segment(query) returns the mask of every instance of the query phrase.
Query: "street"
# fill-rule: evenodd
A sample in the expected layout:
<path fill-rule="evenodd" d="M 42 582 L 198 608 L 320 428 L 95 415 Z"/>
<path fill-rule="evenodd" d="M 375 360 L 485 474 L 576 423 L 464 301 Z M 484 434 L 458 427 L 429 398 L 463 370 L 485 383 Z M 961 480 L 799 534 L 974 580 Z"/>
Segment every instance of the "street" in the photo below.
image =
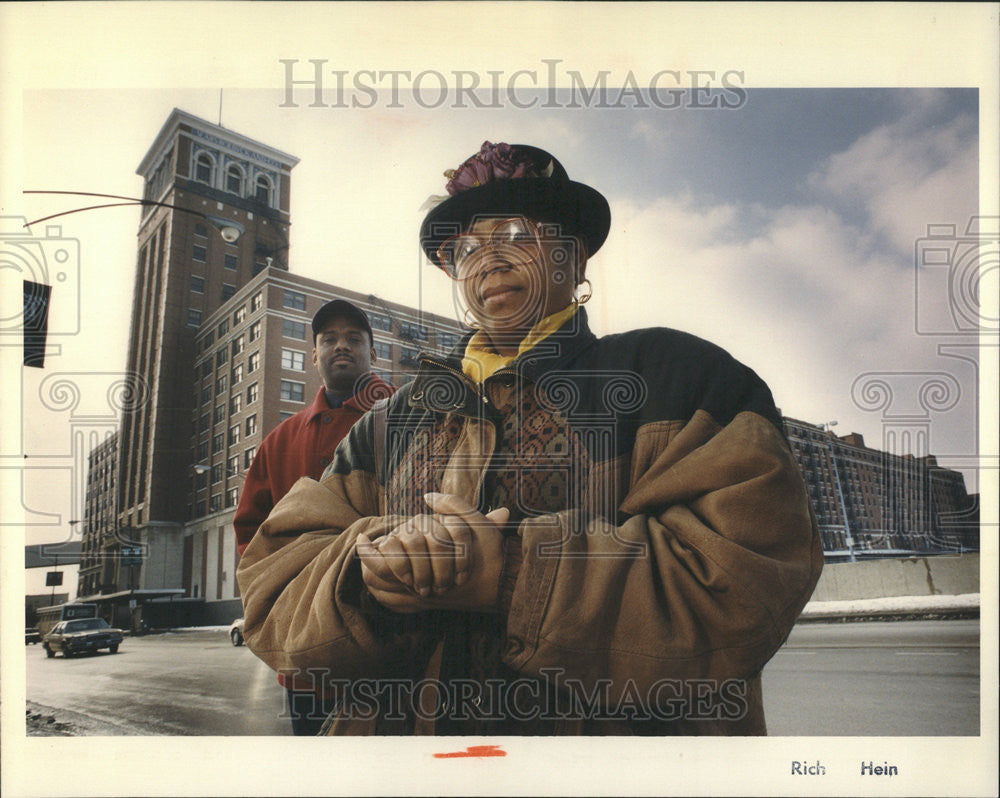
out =
<path fill-rule="evenodd" d="M 800 624 L 764 671 L 764 695 L 770 736 L 951 736 L 979 734 L 979 620 Z M 273 673 L 245 647 L 233 648 L 225 631 L 182 631 L 125 639 L 118 654 L 99 653 L 70 659 L 47 659 L 40 645 L 26 647 L 27 697 L 30 711 L 55 719 L 44 728 L 28 726 L 31 735 L 290 735 L 290 723 L 283 713 L 283 694 Z"/>
<path fill-rule="evenodd" d="M 963 736 L 980 734 L 980 645 L 978 620 L 848 622 L 797 624 L 786 643 L 764 670 L 763 685 L 769 735 L 777 736 Z"/>

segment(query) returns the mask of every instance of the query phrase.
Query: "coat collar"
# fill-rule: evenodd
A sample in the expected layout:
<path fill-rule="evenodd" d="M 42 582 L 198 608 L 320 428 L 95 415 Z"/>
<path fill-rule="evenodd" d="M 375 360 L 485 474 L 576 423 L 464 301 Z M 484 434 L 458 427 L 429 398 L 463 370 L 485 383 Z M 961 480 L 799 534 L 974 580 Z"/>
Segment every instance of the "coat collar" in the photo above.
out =
<path fill-rule="evenodd" d="M 434 412 L 453 412 L 469 416 L 482 415 L 483 395 L 479 387 L 462 372 L 462 358 L 467 344 L 473 333 L 468 333 L 446 357 L 440 358 L 424 352 L 418 356 L 419 368 L 410 390 L 409 401 L 410 406 Z M 585 309 L 581 308 L 558 329 L 535 347 L 523 353 L 511 364 L 490 377 L 486 382 L 504 374 L 514 374 L 531 381 L 537 381 L 544 373 L 558 369 L 596 341 L 596 337 L 590 330 Z"/>
<path fill-rule="evenodd" d="M 369 373 L 369 378 L 358 392 L 348 399 L 344 401 L 338 410 L 348 408 L 360 413 L 367 412 L 378 399 L 390 396 L 396 389 L 382 380 L 374 373 Z M 321 386 L 307 411 L 308 415 L 307 421 L 311 421 L 325 413 L 333 410 L 326 401 L 325 387 Z"/>

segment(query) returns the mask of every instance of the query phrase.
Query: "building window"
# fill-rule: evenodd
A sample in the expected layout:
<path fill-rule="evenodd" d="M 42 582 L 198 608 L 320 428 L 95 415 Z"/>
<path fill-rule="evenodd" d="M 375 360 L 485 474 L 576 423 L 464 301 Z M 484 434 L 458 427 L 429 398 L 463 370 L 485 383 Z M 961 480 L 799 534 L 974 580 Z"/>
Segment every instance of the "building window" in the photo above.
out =
<path fill-rule="evenodd" d="M 228 443 L 230 446 L 234 445 L 238 443 L 240 439 L 240 426 L 241 425 L 237 424 L 230 427 L 228 437 Z"/>
<path fill-rule="evenodd" d="M 199 433 L 203 433 L 208 431 L 210 425 L 209 421 L 210 417 L 208 413 L 204 413 L 200 418 L 199 423 Z"/>
<path fill-rule="evenodd" d="M 257 401 L 258 397 L 258 383 L 254 383 L 247 388 L 246 399 L 247 405 L 253 404 Z"/>
<path fill-rule="evenodd" d="M 243 196 L 243 190 L 244 174 L 242 169 L 238 164 L 232 163 L 228 165 L 226 172 L 226 191 Z"/>
<path fill-rule="evenodd" d="M 241 382 L 243 377 L 243 368 L 242 364 L 233 367 L 232 372 L 232 384 L 235 385 Z"/>
<path fill-rule="evenodd" d="M 256 452 L 256 447 L 250 447 L 244 451 L 244 468 L 248 470 L 251 466 Z"/>
<path fill-rule="evenodd" d="M 213 368 L 211 359 L 207 359 L 202 363 L 201 368 L 201 378 L 204 379 L 211 376 Z"/>
<path fill-rule="evenodd" d="M 200 326 L 202 314 L 200 310 L 189 308 L 188 313 L 187 326 L 192 327 L 196 327 Z"/>
<path fill-rule="evenodd" d="M 262 306 L 262 292 L 256 292 L 251 299 L 251 312 L 259 310 Z"/>
<path fill-rule="evenodd" d="M 447 350 L 451 350 L 459 343 L 461 336 L 452 333 L 438 332 L 437 339 L 439 347 Z"/>
<path fill-rule="evenodd" d="M 416 365 L 419 350 L 408 347 L 401 347 L 401 358 L 400 362 L 405 365 Z"/>
<path fill-rule="evenodd" d="M 215 494 L 210 497 L 209 504 L 209 512 L 219 512 L 221 509 L 221 497 L 219 494 Z"/>
<path fill-rule="evenodd" d="M 192 275 L 191 278 L 190 291 L 197 293 L 204 293 L 204 277 Z"/>
<path fill-rule="evenodd" d="M 270 178 L 262 174 L 256 176 L 255 185 L 255 192 L 254 197 L 257 202 L 263 203 L 268 205 L 272 204 L 271 194 L 272 190 L 272 184 Z"/>
<path fill-rule="evenodd" d="M 212 449 L 213 454 L 222 453 L 224 446 L 224 433 L 218 433 L 213 436 Z"/>
<path fill-rule="evenodd" d="M 211 480 L 212 484 L 216 484 L 222 480 L 223 471 L 223 467 L 221 463 L 212 465 L 211 472 Z"/>
<path fill-rule="evenodd" d="M 247 361 L 247 369 L 248 373 L 252 373 L 259 367 L 260 361 L 260 356 L 259 352 L 253 352 L 249 357 Z"/>
<path fill-rule="evenodd" d="M 304 294 L 291 290 L 285 289 L 283 293 L 283 303 L 284 307 L 297 310 L 305 310 L 306 304 L 306 298 Z"/>
<path fill-rule="evenodd" d="M 257 429 L 257 419 L 256 414 L 247 418 L 245 424 L 245 432 L 246 436 L 250 436 L 256 433 Z"/>
<path fill-rule="evenodd" d="M 239 492 L 238 488 L 232 488 L 227 491 L 226 498 L 226 507 L 234 507 L 238 504 Z"/>
<path fill-rule="evenodd" d="M 224 302 L 230 298 L 235 294 L 236 290 L 236 286 L 231 284 L 224 283 L 222 286 L 221 299 Z M 228 325 L 228 319 L 227 322 Z"/>
<path fill-rule="evenodd" d="M 209 185 L 213 185 L 215 162 L 211 155 L 205 152 L 202 152 L 197 155 L 194 172 L 195 180 Z"/>
<path fill-rule="evenodd" d="M 257 321 L 250 326 L 249 333 L 249 341 L 252 342 L 256 341 L 261 335 L 261 322 Z"/>
<path fill-rule="evenodd" d="M 207 252 L 206 247 L 196 244 L 192 246 L 192 257 L 194 261 L 203 263 L 206 262 L 207 256 Z"/>
<path fill-rule="evenodd" d="M 206 441 L 199 444 L 197 448 L 197 455 L 196 460 L 200 462 L 204 461 L 208 456 L 208 442 Z"/>
<path fill-rule="evenodd" d="M 223 374 L 218 377 L 216 381 L 216 396 L 219 396 L 226 392 L 227 386 L 227 376 Z"/>
<path fill-rule="evenodd" d="M 300 371 L 304 371 L 304 353 L 299 351 L 290 350 L 286 349 L 282 349 L 281 362 L 283 369 Z"/>
<path fill-rule="evenodd" d="M 247 312 L 246 305 L 242 306 L 234 312 L 233 322 L 234 326 L 238 325 L 244 322 Z"/>
<path fill-rule="evenodd" d="M 233 415 L 237 414 L 241 411 L 242 407 L 242 394 L 235 394 L 230 401 L 230 414 Z"/>
<path fill-rule="evenodd" d="M 201 238 L 206 238 L 208 233 L 208 229 L 205 225 L 201 223 L 197 223 L 194 227 L 194 235 Z"/>
<path fill-rule="evenodd" d="M 224 268 L 232 270 L 236 270 L 238 266 L 238 259 L 236 255 L 226 253 L 224 256 Z"/>
<path fill-rule="evenodd" d="M 217 405 L 214 410 L 213 423 L 217 424 L 224 420 L 225 416 L 225 405 Z"/>
<path fill-rule="evenodd" d="M 304 402 L 304 383 L 282 380 L 280 384 L 280 398 L 285 401 Z"/>
<path fill-rule="evenodd" d="M 215 362 L 217 367 L 221 366 L 227 362 L 228 357 L 226 348 L 221 348 L 216 353 Z"/>
<path fill-rule="evenodd" d="M 386 315 L 377 313 L 369 312 L 367 314 L 371 326 L 373 330 L 376 329 L 386 331 L 391 331 L 391 319 Z"/>
<path fill-rule="evenodd" d="M 391 345 L 386 342 L 376 340 L 373 343 L 373 348 L 375 349 L 376 355 L 379 359 L 391 360 Z"/>
<path fill-rule="evenodd" d="M 245 336 L 241 334 L 233 340 L 231 346 L 232 350 L 232 354 L 234 357 L 244 351 L 245 347 Z"/>
<path fill-rule="evenodd" d="M 219 323 L 217 330 L 218 335 L 220 338 L 229 331 L 229 319 L 225 319 Z"/>
<path fill-rule="evenodd" d="M 279 422 L 284 421 L 296 414 L 290 411 L 279 411 Z"/>
<path fill-rule="evenodd" d="M 206 386 L 201 389 L 200 400 L 200 404 L 205 404 L 211 400 L 211 386 Z"/>
<path fill-rule="evenodd" d="M 238 474 L 240 469 L 240 459 L 238 454 L 229 458 L 227 465 L 227 476 L 234 476 Z"/>
<path fill-rule="evenodd" d="M 283 336 L 299 340 L 306 340 L 306 328 L 304 323 L 290 320 L 283 320 Z"/>
<path fill-rule="evenodd" d="M 405 339 L 425 341 L 427 340 L 428 335 L 426 326 L 421 325 L 409 322 L 400 322 L 399 337 Z"/>

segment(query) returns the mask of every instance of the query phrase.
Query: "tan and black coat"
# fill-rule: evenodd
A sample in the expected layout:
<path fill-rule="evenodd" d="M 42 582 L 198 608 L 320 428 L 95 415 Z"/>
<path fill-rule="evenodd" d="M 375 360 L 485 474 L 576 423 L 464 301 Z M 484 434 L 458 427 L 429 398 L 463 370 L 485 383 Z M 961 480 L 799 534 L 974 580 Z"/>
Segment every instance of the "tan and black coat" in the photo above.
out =
<path fill-rule="evenodd" d="M 769 390 L 756 374 L 714 345 L 675 330 L 651 329 L 595 338 L 581 309 L 562 329 L 478 386 L 462 375 L 460 359 L 422 356 L 418 376 L 390 400 L 383 454 L 375 457 L 376 424 L 370 412 L 353 428 L 320 481 L 302 478 L 279 503 L 248 546 L 237 571 L 244 603 L 246 644 L 276 670 L 306 672 L 327 683 L 343 707 L 327 726 L 327 733 L 550 734 L 764 734 L 760 671 L 785 639 L 817 582 L 823 555 L 803 481 L 785 439 Z M 501 505 L 511 509 L 502 608 L 498 614 L 439 612 L 397 615 L 378 605 L 364 589 L 354 548 L 358 533 L 386 534 L 409 515 L 427 511 L 420 497 L 429 490 L 458 494 L 485 512 Z"/>

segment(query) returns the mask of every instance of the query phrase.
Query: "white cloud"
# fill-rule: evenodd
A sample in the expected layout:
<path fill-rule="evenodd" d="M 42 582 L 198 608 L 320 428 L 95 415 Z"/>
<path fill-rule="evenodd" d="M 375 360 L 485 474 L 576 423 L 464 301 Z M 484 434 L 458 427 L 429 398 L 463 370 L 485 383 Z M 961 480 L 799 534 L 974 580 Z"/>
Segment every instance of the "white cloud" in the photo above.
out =
<path fill-rule="evenodd" d="M 977 185 L 978 163 L 976 119 L 966 114 L 938 124 L 932 122 L 938 105 L 936 92 L 915 92 L 911 96 L 917 100 L 898 120 L 875 129 L 860 138 L 844 151 L 833 155 L 809 178 L 812 186 L 838 200 L 854 204 L 868 215 L 873 229 L 879 231 L 902 254 L 912 254 L 915 241 L 925 234 L 928 224 L 954 223 L 962 227 L 978 208 L 978 197 L 973 188 Z"/>

